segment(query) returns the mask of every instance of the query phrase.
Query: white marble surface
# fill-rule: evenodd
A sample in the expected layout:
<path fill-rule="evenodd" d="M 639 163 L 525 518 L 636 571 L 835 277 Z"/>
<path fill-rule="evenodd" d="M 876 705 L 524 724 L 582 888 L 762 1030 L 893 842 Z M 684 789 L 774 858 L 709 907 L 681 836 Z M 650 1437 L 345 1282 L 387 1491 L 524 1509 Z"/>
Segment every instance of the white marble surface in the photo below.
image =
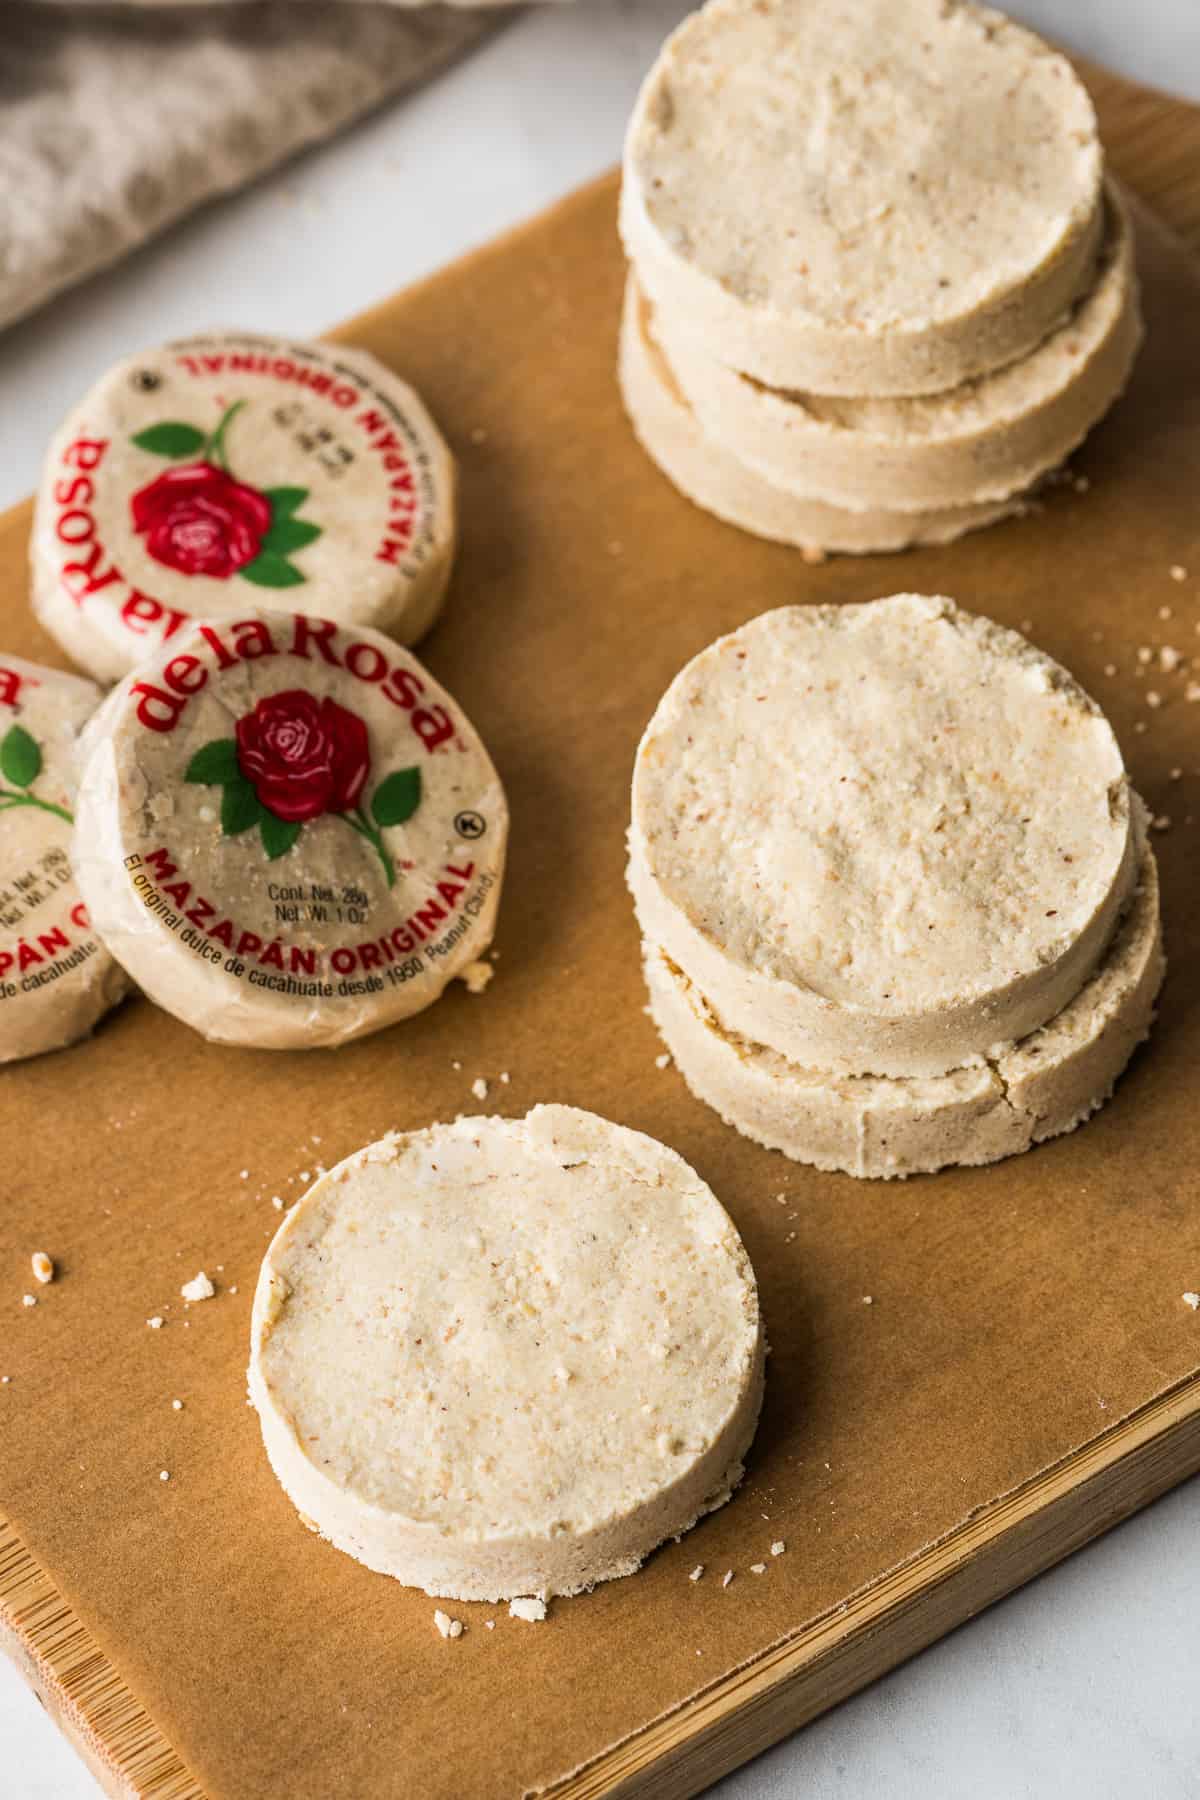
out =
<path fill-rule="evenodd" d="M 246 194 L 214 206 L 126 263 L 0 337 L 0 506 L 31 488 L 47 433 L 96 371 L 126 348 L 220 322 L 314 332 L 499 230 L 613 161 L 638 78 L 665 32 L 688 8 L 684 0 L 583 0 L 522 18 L 432 88 L 393 107 Z M 721 1800 L 882 1796 L 886 1800 L 1084 1800 L 1196 1800 L 1200 1793 L 1200 1482 L 1191 1483 L 722 1784 Z M 1137 77 L 1200 97 L 1200 2 L 1192 0 L 1021 0 L 1021 17 Z M 0 1800 L 96 1800 L 98 1790 L 10 1668 L 0 1662 Z"/>

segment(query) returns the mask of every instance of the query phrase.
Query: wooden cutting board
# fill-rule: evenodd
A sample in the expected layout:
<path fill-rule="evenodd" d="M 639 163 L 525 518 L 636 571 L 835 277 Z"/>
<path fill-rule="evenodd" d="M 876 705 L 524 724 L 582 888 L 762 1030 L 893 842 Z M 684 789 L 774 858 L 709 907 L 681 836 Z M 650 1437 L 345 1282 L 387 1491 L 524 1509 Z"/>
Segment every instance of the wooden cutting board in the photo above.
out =
<path fill-rule="evenodd" d="M 1138 674 L 1137 647 L 1171 643 L 1200 663 L 1200 279 L 1181 247 L 1143 210 L 1139 241 L 1151 335 L 1131 392 L 1077 460 L 1090 488 L 1055 490 L 1040 513 L 945 550 L 812 566 L 693 511 L 645 461 L 622 420 L 612 376 L 622 270 L 614 234 L 611 178 L 344 329 L 419 384 L 462 455 L 465 545 L 445 618 L 421 652 L 483 731 L 509 787 L 515 829 L 494 984 L 482 999 L 458 990 L 417 1021 L 337 1053 L 271 1054 L 212 1048 L 143 1001 L 130 1002 L 87 1044 L 0 1076 L 6 1171 L 0 1242 L 0 1635 L 110 1792 L 167 1800 L 691 1793 L 1066 1554 L 1200 1466 L 1200 1319 L 1180 1298 L 1200 1285 L 1200 1116 L 1200 711 L 1183 698 L 1190 672 Z M 1150 807 L 1174 821 L 1158 838 L 1171 969 L 1154 1041 L 1088 1129 L 997 1167 L 885 1185 L 816 1174 L 740 1140 L 656 1065 L 622 868 L 629 770 L 639 731 L 671 675 L 710 638 L 778 602 L 868 598 L 903 588 L 942 592 L 1029 632 L 1107 705 Z M 732 1503 L 634 1577 L 554 1607 L 541 1627 L 468 1605 L 461 1640 L 440 1639 L 429 1599 L 371 1575 L 304 1531 L 268 1471 L 242 1385 L 250 1296 L 278 1196 L 296 1198 L 312 1170 L 381 1133 L 467 1110 L 479 1074 L 506 1113 L 547 1098 L 591 1107 L 677 1145 L 731 1208 L 759 1272 L 773 1350 L 763 1422 L 745 1486 Z M 1200 112 L 1090 71 L 1115 168 L 1193 247 L 1200 243 Z M 52 657 L 26 610 L 26 507 L 0 521 L 0 640 L 8 650 Z M 19 1305 L 32 1249 L 49 1249 L 62 1273 L 31 1313 Z M 218 1277 L 218 1297 L 185 1314 L 178 1286 L 200 1266 Z"/>

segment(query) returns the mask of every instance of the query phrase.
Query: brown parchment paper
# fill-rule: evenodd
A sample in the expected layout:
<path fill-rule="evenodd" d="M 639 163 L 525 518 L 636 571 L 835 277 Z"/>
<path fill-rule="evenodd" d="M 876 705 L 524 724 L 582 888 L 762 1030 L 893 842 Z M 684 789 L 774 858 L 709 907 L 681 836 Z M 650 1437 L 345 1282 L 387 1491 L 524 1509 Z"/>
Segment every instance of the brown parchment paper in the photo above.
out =
<path fill-rule="evenodd" d="M 1150 336 L 1132 391 L 1077 461 L 1091 489 L 1060 488 L 1037 514 L 943 550 L 815 567 L 693 511 L 647 463 L 624 424 L 612 376 L 621 282 L 612 182 L 601 182 L 521 233 L 370 315 L 347 333 L 418 384 L 462 456 L 465 543 L 445 618 L 420 652 L 481 729 L 508 785 L 514 824 L 494 984 L 478 999 L 458 988 L 416 1021 L 336 1052 L 268 1054 L 211 1047 L 142 1000 L 124 1006 L 89 1045 L 4 1072 L 0 1085 L 5 1170 L 0 1235 L 0 1505 L 214 1799 L 515 1795 L 553 1780 L 843 1599 L 1200 1366 L 1200 1320 L 1180 1298 L 1200 1285 L 1196 1176 L 1200 1058 L 1200 708 L 1182 698 L 1190 672 L 1137 671 L 1141 644 L 1200 654 L 1200 285 L 1182 253 L 1143 218 L 1141 252 Z M 1081 677 L 1114 718 L 1139 789 L 1173 827 L 1158 837 L 1171 968 L 1157 1032 L 1106 1110 L 1083 1131 L 997 1167 L 882 1185 L 814 1173 L 745 1143 L 656 1066 L 622 864 L 629 772 L 640 730 L 679 665 L 718 633 L 780 602 L 863 599 L 904 588 L 944 592 L 1028 633 Z M 631 1578 L 554 1607 L 541 1627 L 481 1605 L 453 1607 L 469 1630 L 449 1644 L 432 1627 L 433 1601 L 364 1571 L 304 1530 L 268 1471 L 242 1380 L 251 1294 L 264 1244 L 310 1172 L 384 1132 L 471 1110 L 477 1075 L 506 1114 L 547 1098 L 578 1104 L 657 1135 L 691 1159 L 735 1216 L 759 1273 L 772 1346 L 765 1411 L 747 1482 L 733 1503 Z M 1 642 L 14 652 L 51 657 L 25 609 L 24 510 L 0 526 Z M 53 1254 L 61 1274 L 30 1312 L 19 1303 L 34 1248 Z M 201 1266 L 220 1284 L 216 1299 L 185 1311 L 178 1287 Z"/>

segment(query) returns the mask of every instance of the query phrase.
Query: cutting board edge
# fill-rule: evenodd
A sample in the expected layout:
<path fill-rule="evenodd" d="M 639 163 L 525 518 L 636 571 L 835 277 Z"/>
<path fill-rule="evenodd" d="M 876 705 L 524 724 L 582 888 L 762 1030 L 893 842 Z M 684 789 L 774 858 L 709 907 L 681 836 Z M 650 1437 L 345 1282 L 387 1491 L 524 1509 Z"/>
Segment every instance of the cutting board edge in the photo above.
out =
<path fill-rule="evenodd" d="M 0 1652 L 11 1661 L 110 1800 L 205 1800 L 205 1794 L 162 1733 L 9 1522 L 0 1516 Z"/>
<path fill-rule="evenodd" d="M 1200 1371 L 1196 1371 L 1113 1428 L 963 1524 L 837 1610 L 752 1660 L 677 1710 L 605 1751 L 601 1757 L 537 1792 L 537 1800 L 629 1800 L 652 1793 L 654 1800 L 685 1800 L 943 1637 L 1200 1471 Z"/>
<path fill-rule="evenodd" d="M 685 1800 L 878 1678 L 1140 1510 L 1200 1469 L 1200 1370 L 1014 1493 L 1004 1497 L 837 1610 L 742 1666 L 716 1685 L 538 1793 L 547 1800 L 630 1800 L 653 1793 L 654 1800 Z M 206 1800 L 201 1787 L 8 1522 L 0 1520 L 0 1644 L 111 1800 Z"/>

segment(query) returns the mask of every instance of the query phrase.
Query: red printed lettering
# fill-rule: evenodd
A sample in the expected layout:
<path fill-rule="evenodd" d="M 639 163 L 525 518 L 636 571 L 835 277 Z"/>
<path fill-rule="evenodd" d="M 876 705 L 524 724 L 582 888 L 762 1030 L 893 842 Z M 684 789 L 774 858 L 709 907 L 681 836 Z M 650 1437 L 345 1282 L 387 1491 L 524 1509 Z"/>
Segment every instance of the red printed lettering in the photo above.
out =
<path fill-rule="evenodd" d="M 215 628 L 206 624 L 198 626 L 198 633 L 215 652 L 218 669 L 227 670 L 236 667 L 238 659 L 228 651 Z"/>
<path fill-rule="evenodd" d="M 171 694 L 152 683 L 141 681 L 133 683 L 130 693 L 140 695 L 136 708 L 136 715 L 140 723 L 148 729 L 161 733 L 168 733 L 176 727 L 186 705 L 186 697 Z"/>
<path fill-rule="evenodd" d="M 0 666 L 0 704 L 15 706 L 19 703 L 19 695 L 26 678 L 16 671 L 8 667 Z"/>
<path fill-rule="evenodd" d="M 430 754 L 454 737 L 454 728 L 452 720 L 444 707 L 439 706 L 428 709 L 419 709 L 412 715 L 412 727 Z"/>
<path fill-rule="evenodd" d="M 94 484 L 87 476 L 79 475 L 68 481 L 61 480 L 55 483 L 53 492 L 56 502 L 63 506 L 89 506 L 94 498 Z"/>
<path fill-rule="evenodd" d="M 162 625 L 161 637 L 166 640 L 188 622 L 190 615 L 180 610 L 168 608 L 151 596 L 133 589 L 121 609 L 121 622 L 129 630 L 140 636 L 147 635 L 151 627 Z"/>
<path fill-rule="evenodd" d="M 97 541 L 92 544 L 86 559 L 75 558 L 64 563 L 60 572 L 60 579 L 65 589 L 78 602 L 108 586 L 113 582 L 122 580 L 121 572 L 115 564 L 110 564 L 107 570 L 100 572 L 100 565 L 105 553 L 101 544 Z M 77 576 L 83 576 L 82 585 L 77 585 L 73 578 Z"/>
<path fill-rule="evenodd" d="M 109 440 L 94 440 L 80 437 L 68 446 L 63 455 L 63 464 L 87 471 L 95 470 L 99 465 L 108 447 Z"/>
<path fill-rule="evenodd" d="M 333 649 L 331 641 L 337 636 L 337 626 L 333 622 L 311 619 L 297 614 L 294 621 L 294 633 L 291 653 L 309 660 L 309 644 L 314 645 L 326 663 L 334 667 L 341 667 L 340 661 Z"/>
<path fill-rule="evenodd" d="M 178 694 L 189 695 L 197 692 L 204 687 L 208 679 L 208 672 L 197 657 L 185 654 L 172 658 L 163 668 L 163 678 L 168 687 Z"/>
<path fill-rule="evenodd" d="M 387 660 L 383 653 L 377 646 L 363 642 L 358 642 L 351 645 L 346 653 L 346 667 L 359 679 L 373 683 L 382 681 L 388 670 Z"/>
<path fill-rule="evenodd" d="M 232 628 L 238 655 L 247 660 L 278 654 L 267 624 L 260 620 L 245 620 L 234 623 Z"/>

